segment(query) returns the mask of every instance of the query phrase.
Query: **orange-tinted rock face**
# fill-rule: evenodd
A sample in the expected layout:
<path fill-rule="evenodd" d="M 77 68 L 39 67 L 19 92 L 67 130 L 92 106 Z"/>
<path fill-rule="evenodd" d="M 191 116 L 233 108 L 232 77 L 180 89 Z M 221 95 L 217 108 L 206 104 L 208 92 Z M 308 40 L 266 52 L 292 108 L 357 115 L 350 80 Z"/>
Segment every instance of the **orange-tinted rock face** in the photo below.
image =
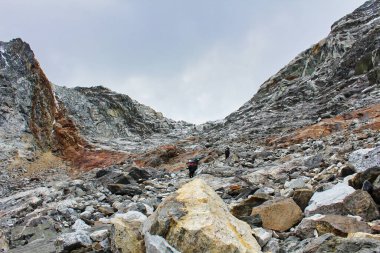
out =
<path fill-rule="evenodd" d="M 129 156 L 129 158 L 133 159 L 136 166 L 141 168 L 148 167 L 157 167 L 162 168 L 168 171 L 178 171 L 187 168 L 186 162 L 190 159 L 192 159 L 195 157 L 205 157 L 200 161 L 206 163 L 214 160 L 217 156 L 214 151 L 209 149 L 197 150 L 187 150 L 180 147 L 176 145 L 164 145 L 143 153 Z M 187 142 L 194 142 L 195 140 L 188 139 Z"/>
<path fill-rule="evenodd" d="M 92 150 L 88 148 L 81 148 L 75 149 L 72 147 L 63 150 L 63 155 L 64 159 L 70 162 L 73 167 L 78 169 L 87 171 L 96 168 L 107 167 L 111 165 L 120 163 L 126 159 L 126 154 L 118 152 L 103 150 Z"/>
<path fill-rule="evenodd" d="M 67 161 L 75 168 L 82 170 L 89 170 L 93 168 L 105 167 L 110 165 L 119 163 L 125 159 L 126 155 L 123 153 L 104 150 L 96 150 L 81 137 L 77 128 L 72 120 L 67 117 L 64 106 L 59 104 L 56 100 L 50 83 L 43 72 L 36 59 L 31 67 L 34 84 L 34 88 L 32 100 L 32 109 L 30 122 L 29 124 L 36 141 L 39 147 L 44 150 L 51 150 L 58 153 L 63 159 Z"/>
<path fill-rule="evenodd" d="M 278 138 L 274 137 L 267 140 L 269 144 L 274 145 L 281 147 L 285 147 L 293 144 L 300 143 L 308 139 L 316 139 L 327 136 L 335 132 L 342 131 L 347 131 L 357 133 L 359 133 L 366 129 L 371 129 L 376 131 L 380 131 L 380 104 L 375 104 L 375 105 L 359 110 L 349 113 L 337 116 L 333 118 L 325 119 L 320 122 L 316 124 L 305 127 L 295 131 L 294 133 L 283 137 Z M 360 124 L 355 124 L 358 122 Z"/>
<path fill-rule="evenodd" d="M 34 83 L 34 87 L 32 98 L 32 106 L 31 117 L 29 125 L 32 131 L 34 136 L 37 143 L 42 149 L 47 150 L 53 148 L 53 126 L 57 110 L 56 106 L 54 102 L 54 95 L 52 91 L 52 87 L 41 69 L 36 59 L 31 67 L 32 75 Z"/>
<path fill-rule="evenodd" d="M 186 167 L 186 158 L 191 159 L 195 154 L 194 152 L 190 152 L 191 154 L 180 148 L 174 145 L 165 145 L 149 151 L 141 155 L 137 156 L 135 160 L 135 164 L 139 167 L 160 167 L 165 168 L 172 171 L 178 170 Z"/>

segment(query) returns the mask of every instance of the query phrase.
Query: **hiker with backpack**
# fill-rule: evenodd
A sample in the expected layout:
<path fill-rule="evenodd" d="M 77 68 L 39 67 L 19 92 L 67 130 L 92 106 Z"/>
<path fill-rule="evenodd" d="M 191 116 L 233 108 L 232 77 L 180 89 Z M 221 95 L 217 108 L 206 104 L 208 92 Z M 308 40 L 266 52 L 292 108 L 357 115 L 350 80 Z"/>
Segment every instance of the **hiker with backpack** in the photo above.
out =
<path fill-rule="evenodd" d="M 190 178 L 194 177 L 195 172 L 198 168 L 198 164 L 200 159 L 198 158 L 194 158 L 196 159 L 192 159 L 187 162 L 187 167 L 188 165 L 187 169 L 189 170 L 189 176 Z"/>
<path fill-rule="evenodd" d="M 227 147 L 225 149 L 225 159 L 227 160 L 229 158 L 230 154 L 230 149 L 231 148 Z"/>

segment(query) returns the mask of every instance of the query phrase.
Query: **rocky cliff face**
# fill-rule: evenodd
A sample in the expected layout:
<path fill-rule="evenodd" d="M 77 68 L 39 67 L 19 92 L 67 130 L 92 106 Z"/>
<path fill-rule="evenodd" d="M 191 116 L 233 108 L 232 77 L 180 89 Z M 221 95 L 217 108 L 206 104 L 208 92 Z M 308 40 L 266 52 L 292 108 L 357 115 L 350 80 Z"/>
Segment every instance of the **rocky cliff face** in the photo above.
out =
<path fill-rule="evenodd" d="M 21 159 L 31 160 L 35 159 L 36 151 L 45 152 L 49 151 L 53 152 L 76 167 L 83 168 L 90 168 L 96 166 L 103 166 L 118 162 L 126 156 L 117 152 L 96 150 L 84 139 L 80 135 L 77 128 L 72 120 L 67 116 L 65 106 L 57 101 L 51 85 L 39 65 L 29 45 L 19 39 L 15 39 L 8 43 L 1 43 L 1 54 L 0 65 L 2 66 L 1 81 L 2 86 L 1 99 L 6 102 L 2 104 L 2 111 L 4 111 L 1 122 L 2 127 L 1 131 L 3 136 L 5 151 L 2 155 L 8 160 L 12 158 L 17 160 L 21 155 Z M 28 156 L 23 156 L 24 152 Z"/>
<path fill-rule="evenodd" d="M 44 74 L 28 44 L 19 39 L 7 43 L 1 42 L 0 47 L 1 86 L 0 95 L 1 100 L 0 133 L 0 144 L 3 149 L 1 156 L 3 160 L 8 162 L 10 158 L 17 159 L 35 160 L 37 152 L 46 152 L 50 151 L 67 161 L 75 167 L 89 169 L 95 167 L 100 167 L 119 162 L 126 158 L 126 154 L 120 153 L 119 150 L 127 150 L 136 149 L 141 141 L 151 136 L 151 141 L 144 142 L 144 148 L 175 140 L 184 135 L 188 130 L 192 129 L 192 125 L 184 122 L 176 122 L 166 118 L 152 109 L 137 102 L 125 95 L 116 94 L 102 87 L 68 89 L 52 85 Z M 117 151 L 108 151 L 115 148 Z M 108 150 L 100 150 L 104 147 Z"/>
<path fill-rule="evenodd" d="M 126 150 L 132 149 L 140 142 L 147 140 L 151 140 L 152 144 L 167 143 L 185 136 L 190 131 L 194 125 L 184 122 L 179 122 L 166 118 L 160 113 L 147 106 L 141 104 L 126 95 L 115 93 L 106 88 L 99 86 L 98 87 L 84 88 L 79 87 L 71 89 L 55 86 L 54 89 L 57 97 L 66 107 L 70 116 L 74 121 L 80 130 L 81 134 L 93 142 L 102 144 L 108 146 L 112 146 L 117 149 Z"/>
<path fill-rule="evenodd" d="M 13 152 L 31 151 L 34 149 L 29 144 L 32 139 L 31 131 L 28 126 L 29 119 L 31 118 L 32 97 L 33 91 L 33 85 L 29 78 L 31 77 L 30 69 L 34 56 L 28 45 L 19 40 L 14 40 L 13 43 L 8 43 L 0 42 L 0 75 L 1 81 L 0 100 L 1 102 L 0 127 L 1 146 L 2 152 L 1 156 L 4 161 Z"/>
<path fill-rule="evenodd" d="M 203 126 L 218 137 L 227 136 L 233 139 L 242 138 L 266 140 L 270 135 L 273 139 L 291 133 L 297 129 L 320 122 L 324 123 L 324 119 L 331 119 L 339 115 L 348 113 L 347 118 L 354 118 L 360 121 L 377 121 L 373 127 L 379 129 L 379 110 L 377 106 L 380 100 L 379 84 L 380 58 L 379 46 L 380 42 L 380 9 L 378 1 L 368 1 L 362 6 L 333 24 L 330 33 L 327 37 L 300 54 L 276 74 L 263 83 L 256 95 L 238 110 L 230 115 L 223 122 Z M 343 127 L 340 120 L 325 123 L 326 130 L 330 132 Z M 364 112 L 351 113 L 367 107 Z M 316 134 L 313 138 L 318 138 L 321 134 Z"/>
<path fill-rule="evenodd" d="M 380 247 L 380 98 L 379 61 L 380 40 L 380 0 L 371 0 L 334 24 L 328 37 L 302 53 L 262 85 L 258 93 L 238 110 L 220 122 L 208 123 L 194 129 L 190 124 L 172 121 L 124 95 L 117 94 L 102 87 L 68 89 L 51 85 L 39 67 L 28 45 L 20 40 L 0 44 L 0 147 L 4 150 L 0 157 L 0 251 L 22 252 L 208 252 L 212 249 L 224 252 L 346 252 L 378 252 Z M 202 158 L 194 180 L 188 177 L 184 162 L 196 156 Z M 57 155 L 81 172 L 74 175 L 65 165 L 57 162 Z M 225 159 L 222 149 L 230 145 L 231 155 Z M 17 157 L 23 157 L 30 163 L 17 163 Z"/>

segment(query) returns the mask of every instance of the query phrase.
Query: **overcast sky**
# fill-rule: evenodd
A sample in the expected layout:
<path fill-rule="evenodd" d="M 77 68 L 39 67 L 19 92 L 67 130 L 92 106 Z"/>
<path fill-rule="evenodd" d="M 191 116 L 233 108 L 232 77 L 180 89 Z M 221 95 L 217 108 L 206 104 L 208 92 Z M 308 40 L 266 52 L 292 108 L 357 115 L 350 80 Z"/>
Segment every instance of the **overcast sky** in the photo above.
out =
<path fill-rule="evenodd" d="M 0 41 L 7 41 L 18 36 L 30 44 L 50 81 L 58 85 L 70 87 L 103 85 L 115 91 L 126 94 L 138 101 L 164 113 L 169 118 L 197 123 L 223 118 L 241 106 L 255 94 L 261 84 L 302 51 L 327 36 L 333 22 L 351 12 L 365 2 L 364 0 L 190 0 L 56 0 L 0 0 L 1 11 L 0 20 Z"/>

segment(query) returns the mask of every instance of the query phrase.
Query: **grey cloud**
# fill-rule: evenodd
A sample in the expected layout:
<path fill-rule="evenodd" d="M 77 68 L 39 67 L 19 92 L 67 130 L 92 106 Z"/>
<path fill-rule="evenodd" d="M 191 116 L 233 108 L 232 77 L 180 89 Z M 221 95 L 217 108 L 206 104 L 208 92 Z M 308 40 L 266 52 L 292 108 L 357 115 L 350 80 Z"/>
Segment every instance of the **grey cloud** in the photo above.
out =
<path fill-rule="evenodd" d="M 167 0 L 158 1 L 136 0 L 71 0 L 61 1 L 39 0 L 4 0 L 2 4 L 2 14 L 0 18 L 0 40 L 8 40 L 19 36 L 30 44 L 50 80 L 58 85 L 75 86 L 104 85 L 116 91 L 128 94 L 133 98 L 162 112 L 168 117 L 199 123 L 209 120 L 221 119 L 250 99 L 262 83 L 299 53 L 326 36 L 332 23 L 364 2 L 357 0 L 321 0 L 317 1 L 299 0 L 243 1 L 217 0 L 203 1 L 199 0 L 189 1 Z"/>

